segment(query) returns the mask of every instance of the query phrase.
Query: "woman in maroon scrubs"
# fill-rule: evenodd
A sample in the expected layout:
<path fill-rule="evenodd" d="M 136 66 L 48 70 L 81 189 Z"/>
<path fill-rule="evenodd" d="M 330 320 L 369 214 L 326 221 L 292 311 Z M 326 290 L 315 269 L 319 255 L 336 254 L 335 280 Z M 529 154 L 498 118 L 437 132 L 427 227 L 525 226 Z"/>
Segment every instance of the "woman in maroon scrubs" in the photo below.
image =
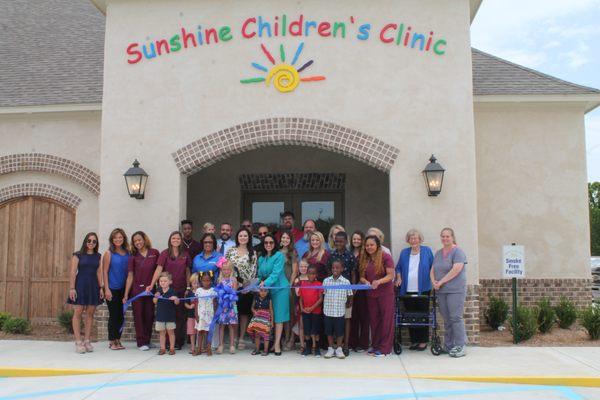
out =
<path fill-rule="evenodd" d="M 170 234 L 168 242 L 168 248 L 161 253 L 158 259 L 157 266 L 150 286 L 154 287 L 160 274 L 164 271 L 171 274 L 173 283 L 172 287 L 175 292 L 177 297 L 182 298 L 184 297 L 189 279 L 192 261 L 187 251 L 185 251 L 183 244 L 183 236 L 179 231 L 175 231 Z M 182 301 L 176 308 L 176 315 L 175 348 L 179 351 L 183 346 L 186 339 L 187 315 L 184 305 L 186 303 Z"/>
<path fill-rule="evenodd" d="M 151 242 L 147 235 L 141 231 L 133 233 L 131 241 L 133 245 L 131 253 L 128 263 L 128 273 L 123 303 L 126 303 L 129 298 L 137 295 L 145 291 L 150 288 L 154 273 L 156 269 L 159 256 L 159 251 L 151 247 Z M 145 351 L 149 350 L 154 319 L 154 305 L 151 296 L 139 298 L 132 303 L 135 330 L 138 349 Z"/>
<path fill-rule="evenodd" d="M 383 251 L 379 237 L 371 235 L 366 237 L 364 244 L 364 250 L 361 256 L 359 265 L 360 277 L 360 283 L 369 284 L 373 289 L 367 291 L 367 302 L 369 310 L 369 315 L 371 335 L 371 348 L 368 355 L 377 356 L 384 356 L 390 354 L 392 350 L 394 331 L 394 321 L 395 303 L 393 282 L 395 271 L 395 267 L 391 256 Z"/>

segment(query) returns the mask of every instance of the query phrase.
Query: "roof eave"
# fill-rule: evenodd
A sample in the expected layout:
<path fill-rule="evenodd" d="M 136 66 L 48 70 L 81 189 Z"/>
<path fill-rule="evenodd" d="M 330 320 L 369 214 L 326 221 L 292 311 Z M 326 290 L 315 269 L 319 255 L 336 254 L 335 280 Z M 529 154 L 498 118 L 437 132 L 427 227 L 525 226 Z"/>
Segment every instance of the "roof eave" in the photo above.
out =
<path fill-rule="evenodd" d="M 585 110 L 585 114 L 600 106 L 600 93 L 593 93 L 591 94 L 557 94 L 521 95 L 517 94 L 495 95 L 474 95 L 473 98 L 475 103 L 526 103 L 567 102 L 580 103 L 584 104 Z"/>
<path fill-rule="evenodd" d="M 483 0 L 470 0 L 470 17 L 471 23 L 472 23 L 481 5 L 482 1 Z"/>
<path fill-rule="evenodd" d="M 107 0 L 91 0 L 92 4 L 102 13 L 105 15 L 106 15 L 106 6 Z"/>
<path fill-rule="evenodd" d="M 42 105 L 20 106 L 0 106 L 0 115 L 5 114 L 22 114 L 45 113 L 65 112 L 98 111 L 102 111 L 102 103 L 83 103 L 81 104 L 52 104 Z"/>

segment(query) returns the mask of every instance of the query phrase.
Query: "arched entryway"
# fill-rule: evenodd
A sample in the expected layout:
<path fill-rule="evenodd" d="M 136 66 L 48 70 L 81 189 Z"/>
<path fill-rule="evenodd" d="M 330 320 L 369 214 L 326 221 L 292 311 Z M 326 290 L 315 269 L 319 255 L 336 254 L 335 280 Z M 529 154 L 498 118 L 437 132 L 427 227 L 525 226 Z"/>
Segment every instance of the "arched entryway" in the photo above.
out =
<path fill-rule="evenodd" d="M 75 209 L 50 198 L 34 196 L 23 196 L 2 202 L 0 197 L 0 311 L 16 316 L 27 318 L 34 322 L 44 322 L 54 320 L 65 304 L 69 281 L 69 263 L 74 247 L 75 221 Z"/>
<path fill-rule="evenodd" d="M 206 167 L 187 178 L 187 216 L 200 225 L 207 221 L 217 224 L 227 221 L 237 228 L 243 218 L 273 226 L 278 225 L 280 213 L 287 209 L 295 212 L 298 228 L 306 218 L 316 219 L 318 228 L 326 235 L 331 224 L 342 224 L 349 230 L 365 230 L 372 226 L 380 227 L 389 239 L 390 208 L 389 203 L 389 174 L 350 157 L 329 151 L 301 146 L 282 146 L 272 145 L 234 155 L 213 165 Z"/>

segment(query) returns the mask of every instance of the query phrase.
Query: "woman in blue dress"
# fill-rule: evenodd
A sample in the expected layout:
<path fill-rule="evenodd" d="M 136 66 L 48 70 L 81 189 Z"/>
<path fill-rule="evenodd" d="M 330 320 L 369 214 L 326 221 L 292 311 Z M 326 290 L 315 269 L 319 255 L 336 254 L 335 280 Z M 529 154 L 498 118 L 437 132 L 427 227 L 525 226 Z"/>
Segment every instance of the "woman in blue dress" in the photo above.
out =
<path fill-rule="evenodd" d="M 81 353 L 92 352 L 93 348 L 90 342 L 91 333 L 96 307 L 102 302 L 103 296 L 103 282 L 102 269 L 99 268 L 101 255 L 98 252 L 98 238 L 96 233 L 87 233 L 79 251 L 74 254 L 71 261 L 69 285 L 69 296 L 68 303 L 75 305 L 72 323 L 76 341 L 76 352 Z M 84 341 L 81 340 L 81 320 L 84 309 L 86 313 L 84 324 Z"/>
<path fill-rule="evenodd" d="M 275 238 L 272 234 L 267 234 L 263 240 L 264 250 L 263 254 L 258 260 L 258 278 L 260 281 L 260 286 L 275 286 L 279 287 L 283 286 L 287 288 L 270 290 L 273 306 L 275 329 L 274 351 L 276 356 L 281 355 L 281 338 L 283 330 L 283 324 L 289 321 L 290 315 L 289 309 L 290 305 L 289 298 L 289 282 L 285 275 L 285 257 L 279 250 Z"/>

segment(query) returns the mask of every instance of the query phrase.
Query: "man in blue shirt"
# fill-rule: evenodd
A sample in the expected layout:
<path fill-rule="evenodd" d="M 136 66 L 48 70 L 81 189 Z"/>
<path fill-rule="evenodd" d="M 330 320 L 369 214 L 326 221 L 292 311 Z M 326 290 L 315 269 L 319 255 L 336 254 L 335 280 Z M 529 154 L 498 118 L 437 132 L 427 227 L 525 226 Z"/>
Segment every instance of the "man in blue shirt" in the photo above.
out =
<path fill-rule="evenodd" d="M 315 221 L 311 219 L 307 219 L 304 223 L 303 228 L 303 237 L 295 243 L 294 247 L 295 247 L 298 257 L 302 258 L 304 254 L 308 251 L 310 247 L 310 243 L 309 236 L 311 233 L 316 231 L 316 225 Z"/>

